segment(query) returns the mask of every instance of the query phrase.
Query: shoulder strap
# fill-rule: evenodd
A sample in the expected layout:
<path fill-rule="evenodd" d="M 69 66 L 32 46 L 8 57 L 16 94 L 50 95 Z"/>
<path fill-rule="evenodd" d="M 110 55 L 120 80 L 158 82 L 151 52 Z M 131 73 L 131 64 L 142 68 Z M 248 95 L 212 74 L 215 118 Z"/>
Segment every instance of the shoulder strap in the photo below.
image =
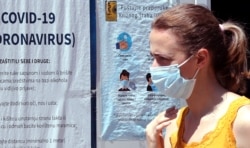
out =
<path fill-rule="evenodd" d="M 179 128 L 180 127 L 181 121 L 184 119 L 181 117 L 185 116 L 186 112 L 187 114 L 188 109 L 187 105 L 186 107 L 182 107 L 179 111 L 179 115 L 177 120 L 177 124 Z"/>
<path fill-rule="evenodd" d="M 228 112 L 226 115 L 227 121 L 228 119 L 230 123 L 231 122 L 234 121 L 237 115 L 237 113 L 240 107 L 242 107 L 242 106 L 250 104 L 250 99 L 249 99 L 244 96 L 241 97 L 232 102 L 229 107 Z"/>

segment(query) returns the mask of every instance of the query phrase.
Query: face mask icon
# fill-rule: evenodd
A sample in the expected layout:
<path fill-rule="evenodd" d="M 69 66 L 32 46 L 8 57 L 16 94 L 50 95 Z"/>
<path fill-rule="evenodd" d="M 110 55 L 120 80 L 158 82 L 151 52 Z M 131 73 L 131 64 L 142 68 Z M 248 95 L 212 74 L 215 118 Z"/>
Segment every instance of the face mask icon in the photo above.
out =
<path fill-rule="evenodd" d="M 124 88 L 128 88 L 129 81 L 127 80 L 122 80 L 121 82 L 121 86 Z"/>
<path fill-rule="evenodd" d="M 118 49 L 122 51 L 127 51 L 131 48 L 132 44 L 132 39 L 130 35 L 128 33 L 124 32 L 118 35 L 120 36 L 117 37 L 116 48 L 117 49 Z"/>

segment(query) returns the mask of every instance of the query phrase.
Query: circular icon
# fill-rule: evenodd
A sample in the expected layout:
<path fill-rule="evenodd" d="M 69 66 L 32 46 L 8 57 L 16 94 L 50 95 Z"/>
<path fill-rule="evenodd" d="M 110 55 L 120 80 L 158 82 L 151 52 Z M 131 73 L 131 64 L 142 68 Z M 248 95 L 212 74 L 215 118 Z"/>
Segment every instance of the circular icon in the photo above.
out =
<path fill-rule="evenodd" d="M 121 50 L 122 51 L 126 51 L 130 49 L 132 45 L 132 40 L 129 34 L 124 32 L 120 34 L 117 39 L 118 41 L 116 44 L 116 48 Z"/>

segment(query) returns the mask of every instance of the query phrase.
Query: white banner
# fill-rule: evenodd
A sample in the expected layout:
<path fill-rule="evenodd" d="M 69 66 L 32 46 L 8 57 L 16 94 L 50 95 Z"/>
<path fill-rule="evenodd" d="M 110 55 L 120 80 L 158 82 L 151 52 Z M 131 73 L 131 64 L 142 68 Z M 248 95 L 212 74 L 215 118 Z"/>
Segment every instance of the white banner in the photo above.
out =
<path fill-rule="evenodd" d="M 0 104 L 0 147 L 31 148 L 60 147 L 89 148 L 91 135 L 90 118 L 90 68 L 89 5 L 89 1 L 75 0 L 22 0 L 12 1 L 0 0 L 0 7 L 0 91 L 1 95 Z"/>

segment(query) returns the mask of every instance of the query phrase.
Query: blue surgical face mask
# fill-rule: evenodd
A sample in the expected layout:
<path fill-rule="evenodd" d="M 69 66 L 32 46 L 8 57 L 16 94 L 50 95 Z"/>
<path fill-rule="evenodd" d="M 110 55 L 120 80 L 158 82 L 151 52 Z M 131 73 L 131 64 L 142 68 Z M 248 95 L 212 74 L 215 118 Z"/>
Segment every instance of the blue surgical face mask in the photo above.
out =
<path fill-rule="evenodd" d="M 121 83 L 121 87 L 124 88 L 128 88 L 129 86 L 129 81 L 127 80 L 122 80 Z"/>
<path fill-rule="evenodd" d="M 150 84 L 150 85 L 152 89 L 152 91 L 156 91 L 154 92 L 158 91 L 156 85 L 153 83 Z"/>
<path fill-rule="evenodd" d="M 191 79 L 187 79 L 183 78 L 180 74 L 180 67 L 190 60 L 192 56 L 189 57 L 189 58 L 179 65 L 177 64 L 170 65 L 168 66 L 150 67 L 150 71 L 152 78 L 153 83 L 155 84 L 159 92 L 162 93 L 171 98 L 184 99 L 188 99 L 190 96 L 193 90 L 195 83 L 196 79 L 195 78 L 199 70 L 199 68 L 196 72 L 193 78 Z"/>

